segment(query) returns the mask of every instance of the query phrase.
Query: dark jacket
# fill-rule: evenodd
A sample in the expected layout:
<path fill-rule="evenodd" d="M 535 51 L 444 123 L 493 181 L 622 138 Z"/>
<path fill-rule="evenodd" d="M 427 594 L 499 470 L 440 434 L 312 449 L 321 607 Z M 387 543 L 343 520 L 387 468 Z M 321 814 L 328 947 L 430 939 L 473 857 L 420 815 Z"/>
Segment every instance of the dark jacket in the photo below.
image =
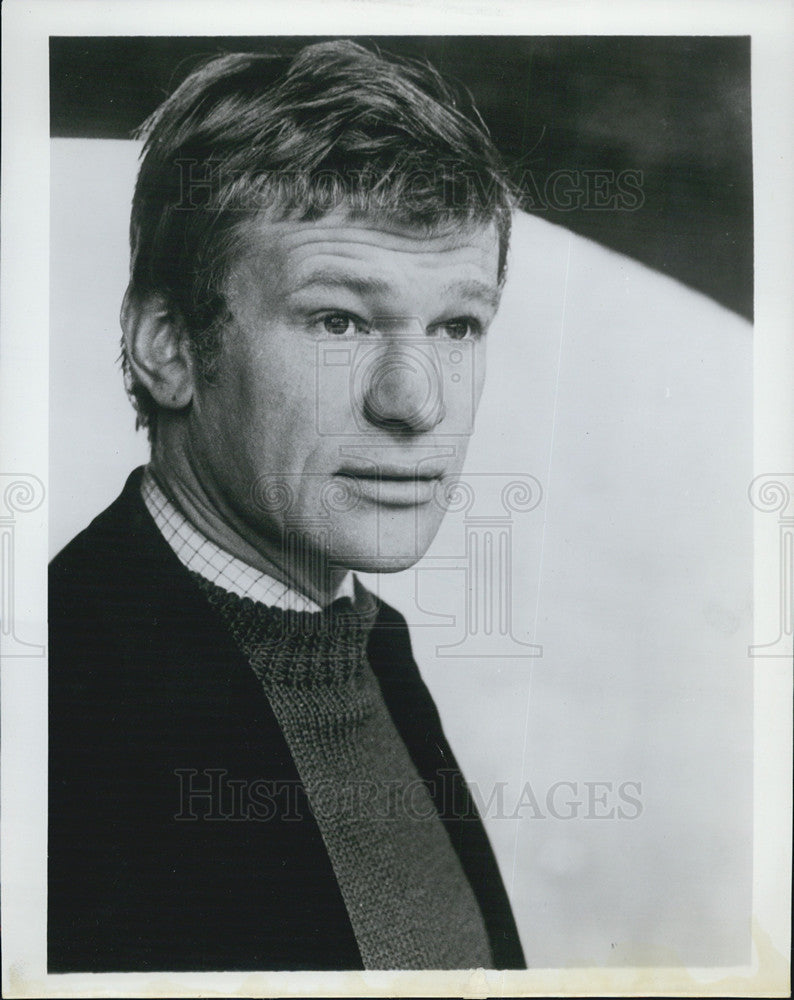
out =
<path fill-rule="evenodd" d="M 121 496 L 53 560 L 50 571 L 50 745 L 48 955 L 49 971 L 362 969 L 361 958 L 334 872 L 287 747 L 260 684 L 218 617 L 160 534 L 139 496 L 141 469 L 131 475 Z M 438 714 L 413 660 L 406 623 L 399 613 L 382 603 L 367 651 L 387 705 L 419 773 L 428 785 L 482 910 L 497 968 L 524 967 L 512 912 L 488 841 L 441 728 Z"/>

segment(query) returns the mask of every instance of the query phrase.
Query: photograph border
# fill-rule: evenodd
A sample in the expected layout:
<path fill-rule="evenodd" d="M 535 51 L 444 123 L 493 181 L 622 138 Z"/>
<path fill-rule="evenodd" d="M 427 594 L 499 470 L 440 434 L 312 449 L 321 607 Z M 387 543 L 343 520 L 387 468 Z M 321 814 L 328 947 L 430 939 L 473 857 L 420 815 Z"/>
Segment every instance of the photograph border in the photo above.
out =
<path fill-rule="evenodd" d="M 503 2 L 491 11 L 476 2 L 379 2 L 282 0 L 267 3 L 125 0 L 111 4 L 97 0 L 7 0 L 3 10 L 2 296 L 0 303 L 0 474 L 5 500 L 24 513 L 24 553 L 14 563 L 14 615 L 5 601 L 2 639 L 2 737 L 0 826 L 4 996 L 464 996 L 600 995 L 789 996 L 791 833 L 791 656 L 758 649 L 786 631 L 781 594 L 792 591 L 781 525 L 794 525 L 794 290 L 794 174 L 791 165 L 794 148 L 794 5 L 787 1 L 715 0 L 648 5 L 638 0 L 600 0 L 596 3 Z M 48 974 L 46 968 L 47 661 L 46 596 L 49 383 L 49 36 L 54 35 L 265 35 L 312 34 L 404 34 L 407 19 L 414 34 L 543 35 L 731 34 L 751 36 L 755 239 L 754 407 L 754 488 L 748 483 L 748 502 L 754 504 L 754 645 L 748 652 L 748 668 L 754 670 L 754 860 L 751 964 L 731 968 L 643 968 L 535 969 L 518 972 L 287 972 Z M 15 623 L 36 652 L 14 656 L 9 639 Z"/>

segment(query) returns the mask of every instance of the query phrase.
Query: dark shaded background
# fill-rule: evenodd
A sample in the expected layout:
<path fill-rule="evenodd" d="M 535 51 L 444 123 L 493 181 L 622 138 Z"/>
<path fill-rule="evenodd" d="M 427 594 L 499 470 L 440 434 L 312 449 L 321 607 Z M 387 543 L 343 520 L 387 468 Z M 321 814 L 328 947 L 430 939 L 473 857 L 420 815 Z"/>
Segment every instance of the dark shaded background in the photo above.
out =
<path fill-rule="evenodd" d="M 496 142 L 525 190 L 527 209 L 669 274 L 750 319 L 753 311 L 752 174 L 750 111 L 750 43 L 747 37 L 405 37 L 372 38 L 383 50 L 427 58 L 442 72 L 468 86 Z M 55 137 L 126 138 L 200 59 L 222 51 L 261 50 L 289 52 L 320 37 L 159 37 L 51 38 L 51 134 Z M 625 171 L 641 171 L 641 182 L 626 196 Z"/>

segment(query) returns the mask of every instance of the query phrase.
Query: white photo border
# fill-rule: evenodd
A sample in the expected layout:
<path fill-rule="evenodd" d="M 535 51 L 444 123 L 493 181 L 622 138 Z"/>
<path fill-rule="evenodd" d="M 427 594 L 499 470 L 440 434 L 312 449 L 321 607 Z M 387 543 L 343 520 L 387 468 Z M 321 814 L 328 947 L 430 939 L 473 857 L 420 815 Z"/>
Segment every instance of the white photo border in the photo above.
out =
<path fill-rule="evenodd" d="M 367 2 L 360 0 L 272 0 L 268 3 L 134 0 L 6 0 L 3 13 L 2 297 L 0 317 L 0 472 L 26 474 L 46 484 L 48 467 L 49 35 L 245 35 L 308 34 L 404 34 L 408 23 L 413 34 L 751 35 L 755 238 L 754 409 L 754 476 L 791 477 L 794 472 L 794 294 L 790 277 L 794 272 L 794 61 L 794 6 L 785 0 L 757 4 L 749 0 L 669 0 L 663 4 L 607 0 L 589 3 L 511 0 L 488 7 L 476 0 Z M 789 996 L 791 829 L 791 660 L 787 657 L 755 657 L 754 878 L 751 964 L 730 969 L 613 968 L 460 973 L 224 973 L 48 975 L 46 971 L 46 659 L 2 659 L 2 855 L 3 995 L 8 997 L 75 996 L 395 996 L 640 995 Z M 36 527 L 24 561 L 15 565 L 16 611 L 35 641 L 46 646 L 47 493 L 37 507 L 33 495 L 27 528 Z M 762 643 L 779 628 L 780 545 L 777 520 L 758 510 L 755 516 L 755 642 Z"/>

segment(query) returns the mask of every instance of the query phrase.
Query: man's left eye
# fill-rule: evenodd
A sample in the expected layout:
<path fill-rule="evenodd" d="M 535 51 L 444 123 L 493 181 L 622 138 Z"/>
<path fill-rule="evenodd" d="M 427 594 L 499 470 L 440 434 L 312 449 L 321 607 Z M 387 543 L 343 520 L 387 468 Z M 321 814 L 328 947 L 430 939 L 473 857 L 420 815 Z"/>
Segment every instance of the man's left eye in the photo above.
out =
<path fill-rule="evenodd" d="M 481 334 L 482 328 L 479 322 L 472 317 L 458 317 L 438 324 L 434 329 L 440 334 L 454 340 L 461 340 L 469 338 L 475 338 Z"/>

